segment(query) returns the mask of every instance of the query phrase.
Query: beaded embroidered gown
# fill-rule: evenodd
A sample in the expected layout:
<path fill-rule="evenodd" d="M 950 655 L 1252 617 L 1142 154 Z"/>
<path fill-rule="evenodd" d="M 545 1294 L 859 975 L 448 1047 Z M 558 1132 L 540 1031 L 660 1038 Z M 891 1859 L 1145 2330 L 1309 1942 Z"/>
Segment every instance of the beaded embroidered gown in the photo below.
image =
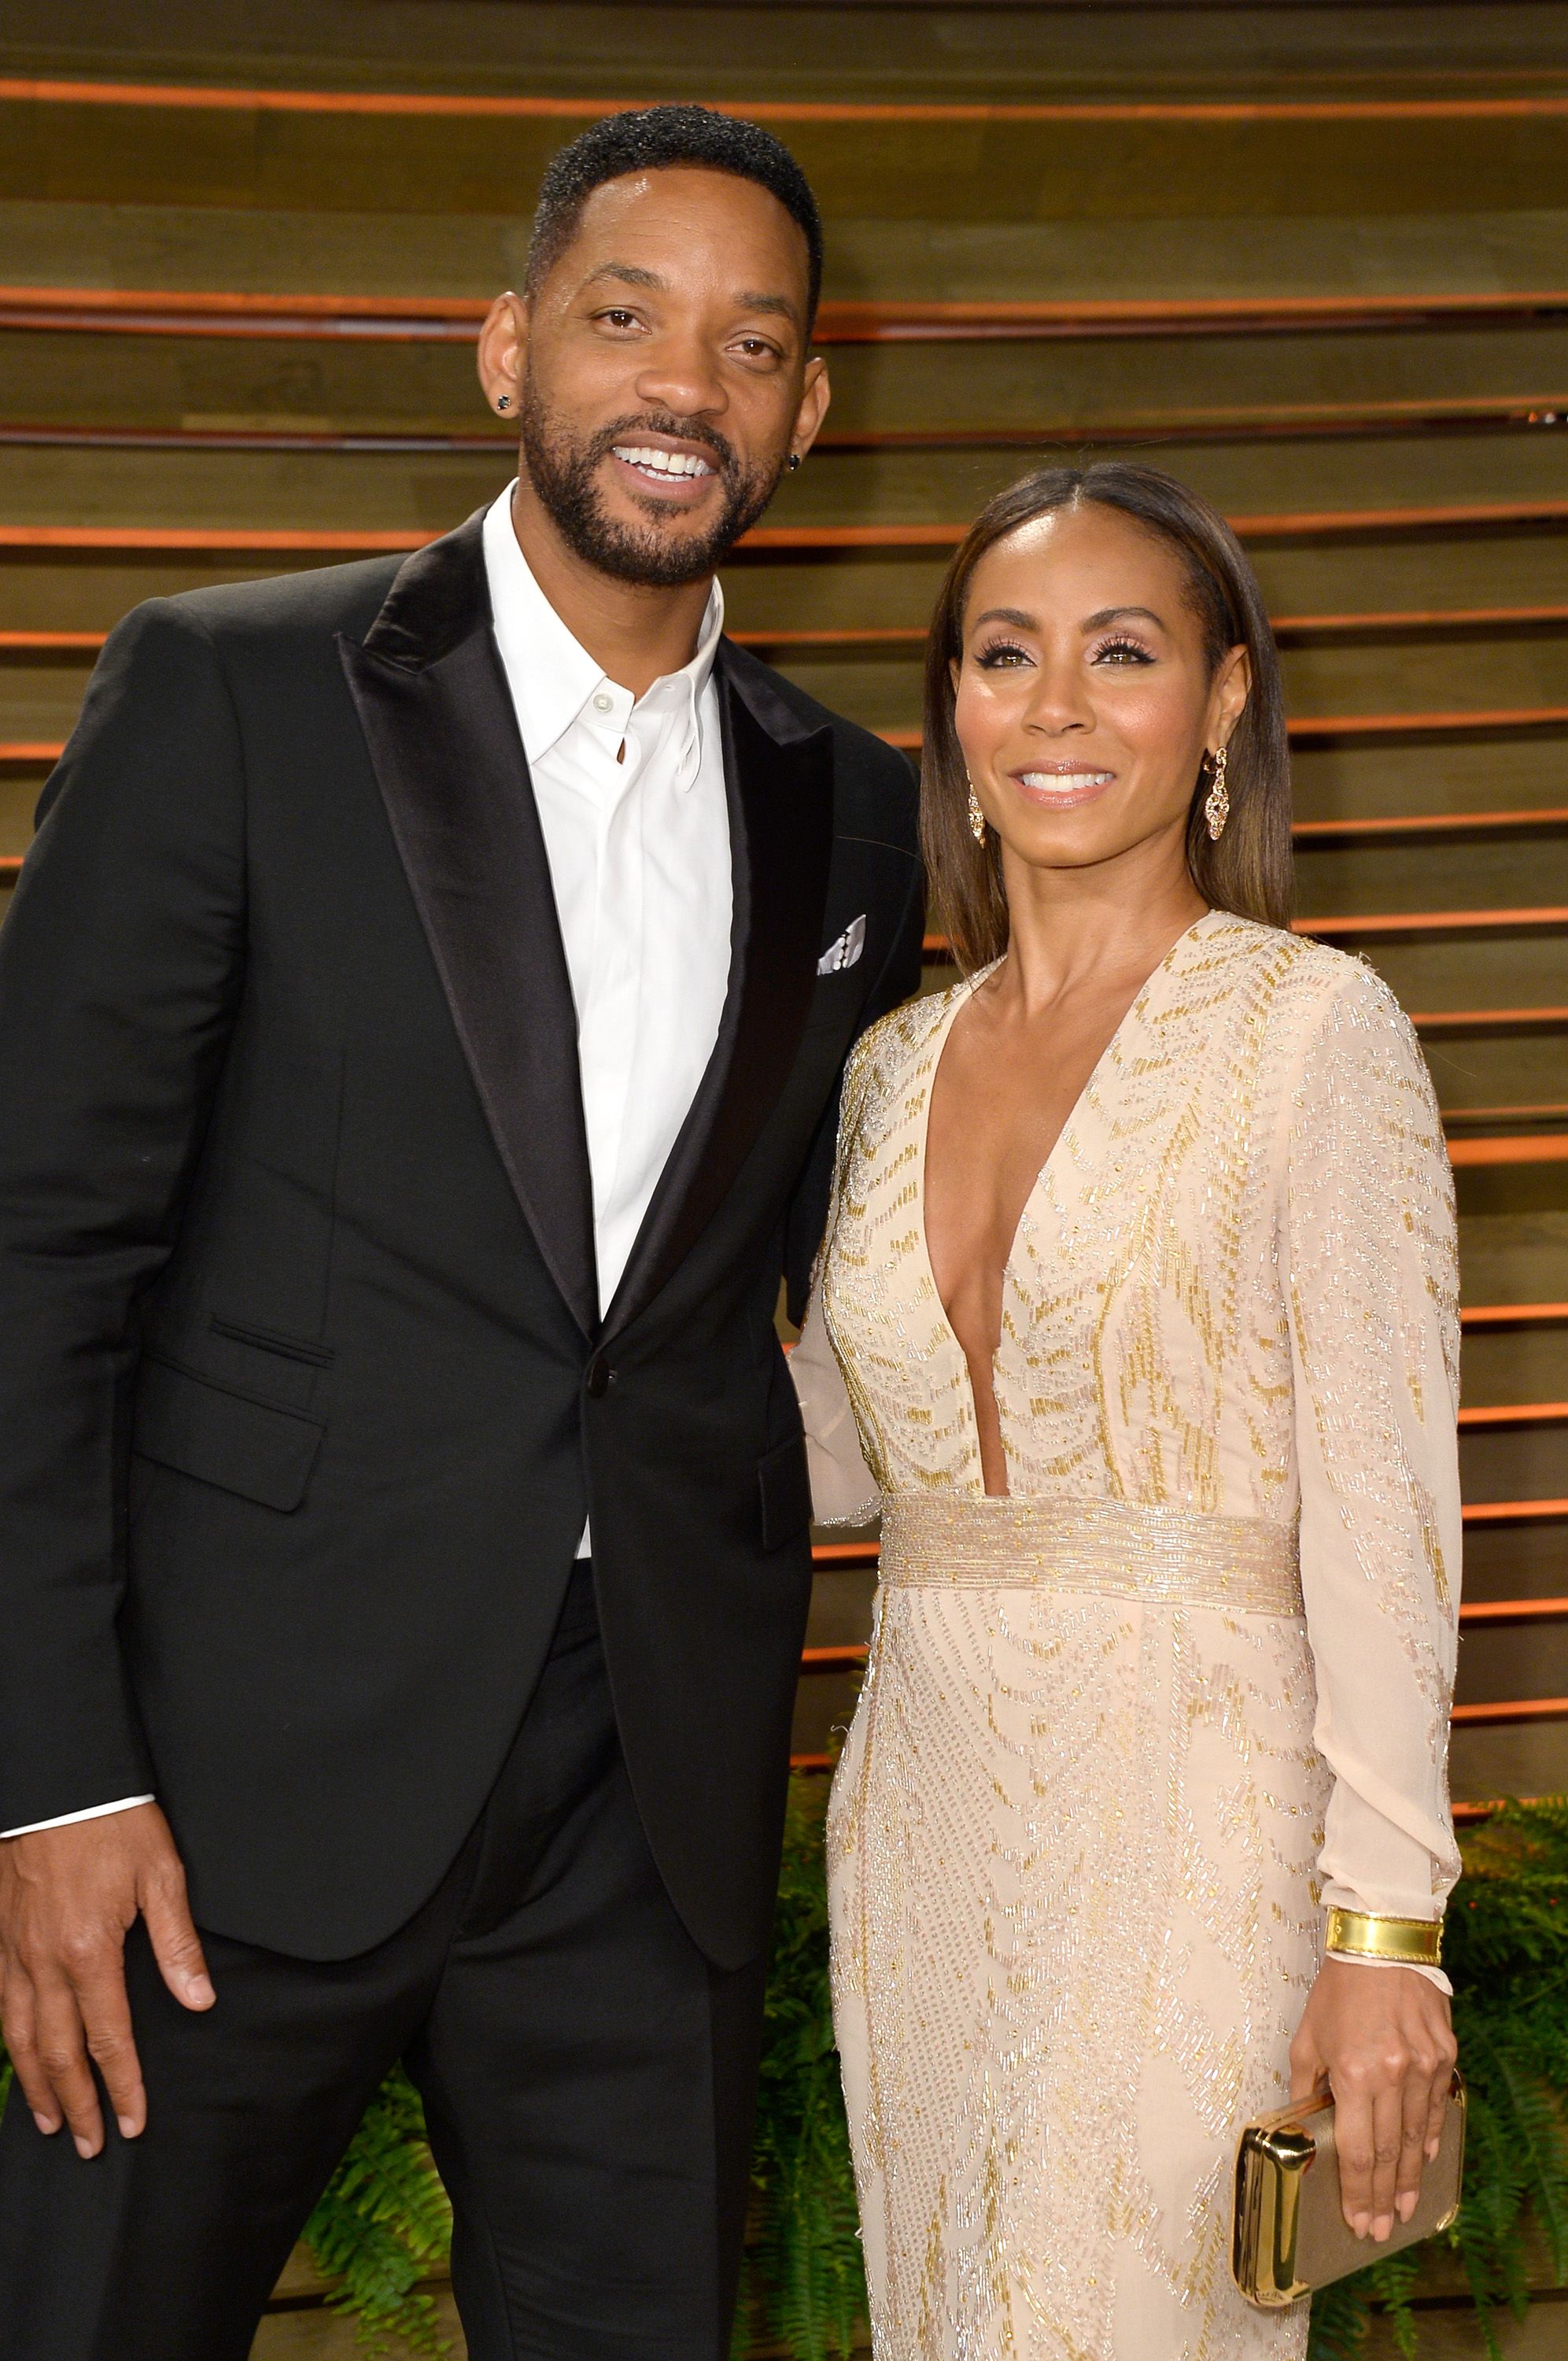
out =
<path fill-rule="evenodd" d="M 1303 2353 L 1306 2308 L 1266 2314 L 1243 2301 L 1229 2277 L 1230 2184 L 1239 2126 L 1288 2095 L 1288 2050 L 1320 1958 L 1322 1904 L 1431 1917 L 1458 1873 L 1445 1788 L 1459 1564 L 1456 1264 L 1452 1186 L 1431 1084 L 1409 1024 L 1361 962 L 1216 911 L 1179 939 L 1122 1022 L 1030 1194 L 1006 1268 L 994 1381 L 1009 1497 L 983 1495 L 968 1365 L 941 1310 L 925 1246 L 922 1188 L 929 1089 L 969 984 L 907 1005 L 864 1037 L 846 1079 L 836 1195 L 810 1313 L 795 1355 L 819 1519 L 883 1518 L 882 1578 L 869 1674 L 835 1780 L 828 1832 L 836 2020 L 851 2125 L 878 2361 L 1194 2361 Z"/>

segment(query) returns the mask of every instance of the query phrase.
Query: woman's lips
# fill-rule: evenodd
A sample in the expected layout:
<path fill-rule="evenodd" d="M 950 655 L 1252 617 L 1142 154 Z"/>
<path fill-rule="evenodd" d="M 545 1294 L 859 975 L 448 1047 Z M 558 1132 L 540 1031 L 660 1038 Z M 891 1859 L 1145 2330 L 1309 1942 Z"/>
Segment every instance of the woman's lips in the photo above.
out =
<path fill-rule="evenodd" d="M 1116 773 L 1085 766 L 1066 770 L 1037 768 L 1010 774 L 1022 796 L 1041 807 L 1054 810 L 1074 808 L 1094 801 L 1114 783 Z"/>

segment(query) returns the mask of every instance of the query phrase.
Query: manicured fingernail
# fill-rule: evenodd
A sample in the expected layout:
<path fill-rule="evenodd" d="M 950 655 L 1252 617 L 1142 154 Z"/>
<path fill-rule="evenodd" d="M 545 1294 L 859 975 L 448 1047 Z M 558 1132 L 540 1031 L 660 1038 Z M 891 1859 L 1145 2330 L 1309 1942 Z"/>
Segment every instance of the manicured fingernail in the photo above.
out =
<path fill-rule="evenodd" d="M 1370 2224 L 1369 2216 L 1364 2213 L 1359 2213 L 1353 2216 L 1353 2227 L 1358 2238 L 1364 2238 L 1367 2235 Z"/>
<path fill-rule="evenodd" d="M 1397 2207 L 1401 2222 L 1408 2224 L 1412 2217 L 1417 2205 L 1417 2194 L 1412 2191 L 1404 2191 L 1397 2198 Z"/>
<path fill-rule="evenodd" d="M 1373 2236 L 1376 2242 L 1385 2242 L 1390 2235 L 1393 2224 L 1391 2216 L 1387 2214 L 1376 2217 L 1373 2225 Z"/>
<path fill-rule="evenodd" d="M 81 2136 L 75 2136 L 74 2143 L 79 2156 L 84 2160 L 90 2160 L 96 2153 L 94 2147 L 90 2141 Z"/>
<path fill-rule="evenodd" d="M 137 2136 L 139 2128 L 135 2118 L 128 2115 L 118 2115 L 116 2119 L 117 2127 L 122 2136 L 127 2140 Z"/>
<path fill-rule="evenodd" d="M 1440 2141 L 1435 2137 L 1428 2140 L 1424 2152 L 1427 2162 L 1435 2161 L 1440 2152 Z"/>
<path fill-rule="evenodd" d="M 38 2112 L 34 2112 L 34 2120 L 40 2133 L 47 2136 L 55 2135 L 60 2129 L 60 2119 L 52 2119 Z"/>
<path fill-rule="evenodd" d="M 186 1990 L 188 1998 L 195 2004 L 204 2006 L 210 2004 L 215 1998 L 214 1989 L 209 1978 L 204 1974 L 197 1974 L 186 1978 Z"/>

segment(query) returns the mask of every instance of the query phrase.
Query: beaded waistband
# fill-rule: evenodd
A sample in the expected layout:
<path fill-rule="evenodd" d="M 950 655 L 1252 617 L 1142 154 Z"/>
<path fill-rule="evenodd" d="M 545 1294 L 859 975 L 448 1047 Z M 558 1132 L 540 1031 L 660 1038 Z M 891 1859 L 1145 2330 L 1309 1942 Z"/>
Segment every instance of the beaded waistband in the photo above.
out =
<path fill-rule="evenodd" d="M 1105 1501 L 999 1498 L 946 1492 L 887 1495 L 882 1508 L 881 1580 L 890 1586 L 1034 1587 L 1076 1590 L 1168 1603 L 1223 1607 L 1240 1612 L 1296 1616 L 1302 1612 L 1296 1528 L 1264 1520 Z"/>

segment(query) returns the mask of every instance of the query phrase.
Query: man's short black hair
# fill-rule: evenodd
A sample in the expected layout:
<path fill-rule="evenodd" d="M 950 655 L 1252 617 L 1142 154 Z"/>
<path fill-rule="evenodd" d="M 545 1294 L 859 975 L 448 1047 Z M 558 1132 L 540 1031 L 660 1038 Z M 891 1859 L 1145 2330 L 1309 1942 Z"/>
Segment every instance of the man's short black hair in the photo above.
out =
<path fill-rule="evenodd" d="M 606 116 L 593 123 L 553 157 L 543 177 L 532 223 L 524 285 L 532 296 L 576 235 L 587 197 L 601 184 L 629 173 L 660 168 L 698 167 L 754 181 L 773 195 L 800 227 L 807 246 L 809 267 L 807 331 L 814 320 L 820 291 L 823 254 L 821 222 L 816 201 L 800 165 L 779 139 L 758 125 L 694 104 L 666 104 Z"/>

